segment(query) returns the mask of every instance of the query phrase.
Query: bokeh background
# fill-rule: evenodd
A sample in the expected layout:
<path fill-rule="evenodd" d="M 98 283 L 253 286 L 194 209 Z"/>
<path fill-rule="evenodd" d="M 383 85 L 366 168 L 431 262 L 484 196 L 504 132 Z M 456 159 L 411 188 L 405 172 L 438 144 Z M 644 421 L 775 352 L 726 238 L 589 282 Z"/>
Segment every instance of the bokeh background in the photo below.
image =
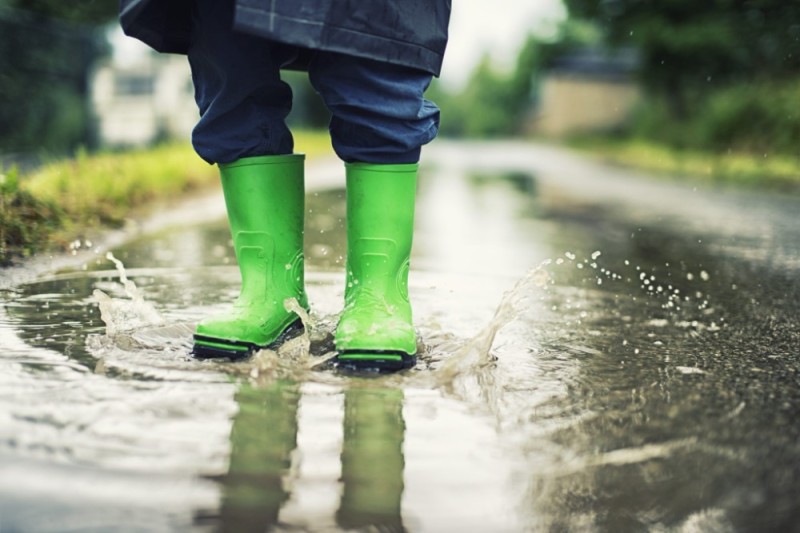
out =
<path fill-rule="evenodd" d="M 443 74 L 428 93 L 443 109 L 442 135 L 458 137 L 535 136 L 562 139 L 588 134 L 645 139 L 678 148 L 796 154 L 800 132 L 800 5 L 782 0 L 730 0 L 650 2 L 635 0 L 507 0 L 498 4 L 469 0 L 460 0 L 454 5 L 449 46 Z M 6 161 L 28 157 L 70 154 L 79 147 L 94 149 L 157 143 L 169 138 L 186 138 L 196 118 L 189 74 L 183 57 L 159 56 L 119 32 L 115 25 L 116 3 L 95 1 L 76 4 L 44 0 L 1 0 L 0 5 L 0 151 Z M 324 128 L 328 116 L 301 74 L 287 73 L 298 100 L 292 119 L 297 126 Z"/>
<path fill-rule="evenodd" d="M 441 137 L 455 139 L 507 139 L 562 144 L 619 165 L 684 180 L 783 192 L 800 191 L 800 3 L 781 0 L 730 0 L 647 2 L 636 0 L 505 0 L 498 4 L 474 0 L 458 0 L 453 7 L 449 43 L 442 76 L 434 81 L 427 94 L 442 108 Z M 116 2 L 87 1 L 77 4 L 43 0 L 0 0 L 0 207 L 0 265 L 19 255 L 30 255 L 52 243 L 69 244 L 71 227 L 122 224 L 128 209 L 189 190 L 216 185 L 216 176 L 193 154 L 188 139 L 198 117 L 188 65 L 184 56 L 156 54 L 139 42 L 124 36 L 117 25 Z M 290 121 L 297 138 L 296 149 L 312 157 L 331 151 L 325 130 L 330 116 L 302 72 L 285 72 L 296 99 Z"/>

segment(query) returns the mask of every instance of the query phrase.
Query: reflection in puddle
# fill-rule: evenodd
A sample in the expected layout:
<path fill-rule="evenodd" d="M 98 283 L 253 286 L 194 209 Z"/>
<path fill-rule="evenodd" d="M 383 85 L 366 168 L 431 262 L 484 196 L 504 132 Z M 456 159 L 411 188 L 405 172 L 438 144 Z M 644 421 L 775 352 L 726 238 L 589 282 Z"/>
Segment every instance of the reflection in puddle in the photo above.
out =
<path fill-rule="evenodd" d="M 416 368 L 393 376 L 340 375 L 331 367 L 332 335 L 343 299 L 344 201 L 342 190 L 309 193 L 306 232 L 307 277 L 313 327 L 275 352 L 267 350 L 241 362 L 197 361 L 189 356 L 194 323 L 236 298 L 239 280 L 226 228 L 220 224 L 171 230 L 114 251 L 126 271 L 100 256 L 87 272 L 67 272 L 4 292 L 0 318 L 0 341 L 6 349 L 0 367 L 0 528 L 46 530 L 52 522 L 83 529 L 124 522 L 143 529 L 447 531 L 641 530 L 668 531 L 749 529 L 760 523 L 775 529 L 794 523 L 798 476 L 781 475 L 800 463 L 797 429 L 797 284 L 766 268 L 753 275 L 720 251 L 739 250 L 734 236 L 685 237 L 683 228 L 631 220 L 611 206 L 572 202 L 546 178 L 522 173 L 465 175 L 460 168 L 445 165 L 422 176 L 410 291 L 423 348 Z"/>

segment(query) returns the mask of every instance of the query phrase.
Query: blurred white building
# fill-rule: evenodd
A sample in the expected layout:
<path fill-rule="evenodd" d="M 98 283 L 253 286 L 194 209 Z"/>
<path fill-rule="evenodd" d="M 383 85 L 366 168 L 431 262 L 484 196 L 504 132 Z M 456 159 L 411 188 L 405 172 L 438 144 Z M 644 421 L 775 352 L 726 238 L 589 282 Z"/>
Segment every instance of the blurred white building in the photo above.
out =
<path fill-rule="evenodd" d="M 641 100 L 641 93 L 634 76 L 639 60 L 637 52 L 631 49 L 618 50 L 612 53 L 590 48 L 575 51 L 557 59 L 544 73 L 540 89 L 538 105 L 527 127 L 530 133 L 557 138 L 577 134 L 611 130 L 625 124 L 632 112 Z"/>
<path fill-rule="evenodd" d="M 194 99 L 193 87 L 188 62 L 184 56 L 157 54 L 153 52 L 140 54 L 126 61 L 110 60 L 96 69 L 91 83 L 93 108 L 97 123 L 97 131 L 100 142 L 107 146 L 125 146 L 140 145 L 167 138 L 189 139 L 191 131 L 198 119 L 198 112 Z"/>

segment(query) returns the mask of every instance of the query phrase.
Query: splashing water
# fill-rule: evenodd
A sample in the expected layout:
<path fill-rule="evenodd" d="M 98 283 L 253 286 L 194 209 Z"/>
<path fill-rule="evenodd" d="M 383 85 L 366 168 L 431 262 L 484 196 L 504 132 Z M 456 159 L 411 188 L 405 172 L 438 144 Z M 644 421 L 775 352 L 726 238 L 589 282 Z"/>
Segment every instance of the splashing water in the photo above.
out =
<path fill-rule="evenodd" d="M 95 287 L 92 294 L 99 307 L 101 318 L 105 325 L 105 334 L 91 334 L 86 337 L 85 344 L 90 354 L 97 359 L 94 373 L 105 374 L 111 369 L 117 373 L 134 374 L 158 379 L 181 380 L 195 382 L 218 381 L 221 376 L 208 372 L 208 367 L 198 367 L 195 363 L 187 364 L 194 324 L 171 323 L 164 319 L 151 302 L 146 301 L 144 295 L 132 280 L 128 279 L 124 265 L 109 252 L 105 257 L 114 264 L 119 276 L 119 283 L 107 286 L 108 293 Z"/>
<path fill-rule="evenodd" d="M 320 357 L 312 355 L 312 342 L 316 343 L 325 338 L 326 334 L 322 329 L 318 327 L 317 322 L 299 303 L 295 298 L 287 298 L 283 303 L 285 309 L 298 315 L 304 326 L 303 332 L 299 335 L 282 343 L 275 349 L 265 349 L 257 351 L 250 360 L 234 364 L 244 371 L 252 386 L 264 385 L 280 378 L 290 378 L 301 381 L 307 378 L 306 372 L 324 366 L 337 355 L 332 350 Z"/>
<path fill-rule="evenodd" d="M 503 295 L 489 323 L 478 333 L 448 357 L 442 366 L 436 371 L 440 385 L 449 388 L 460 378 L 482 372 L 490 367 L 496 359 L 492 352 L 492 346 L 497 335 L 500 330 L 519 317 L 529 308 L 528 304 L 532 295 L 545 289 L 552 281 L 552 277 L 546 269 L 552 262 L 548 259 L 531 270 Z"/>
<path fill-rule="evenodd" d="M 131 331 L 144 327 L 163 325 L 165 320 L 152 305 L 144 299 L 144 295 L 139 291 L 134 282 L 128 279 L 122 262 L 114 257 L 112 253 L 108 252 L 105 257 L 114 264 L 119 274 L 121 284 L 129 300 L 117 299 L 112 298 L 100 289 L 95 289 L 92 294 L 99 305 L 101 317 L 106 326 L 106 333 L 107 337 L 114 337 L 118 332 Z"/>

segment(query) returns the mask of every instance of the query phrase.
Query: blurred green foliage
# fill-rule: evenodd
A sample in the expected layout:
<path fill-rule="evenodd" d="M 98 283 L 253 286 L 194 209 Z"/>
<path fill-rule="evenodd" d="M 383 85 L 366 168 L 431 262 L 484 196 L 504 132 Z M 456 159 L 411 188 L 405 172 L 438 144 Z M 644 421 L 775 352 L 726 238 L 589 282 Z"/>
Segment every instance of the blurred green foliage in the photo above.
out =
<path fill-rule="evenodd" d="M 671 0 L 667 2 L 649 2 L 638 0 L 565 0 L 571 16 L 591 21 L 601 28 L 607 41 L 615 46 L 633 46 L 641 52 L 640 78 L 647 91 L 664 99 L 671 115 L 685 118 L 713 90 L 733 84 L 765 79 L 778 80 L 796 77 L 800 66 L 800 3 L 783 0 Z"/>
<path fill-rule="evenodd" d="M 200 159 L 187 141 L 118 153 L 89 153 L 79 149 L 75 157 L 46 164 L 26 175 L 21 175 L 16 169 L 0 170 L 0 265 L 8 264 L 12 258 L 22 256 L 56 245 L 64 245 L 83 232 L 101 227 L 121 226 L 134 213 L 158 207 L 159 203 L 179 198 L 186 193 L 217 185 L 219 181 L 217 168 Z M 332 156 L 329 134 L 325 131 L 295 130 L 294 135 L 296 151 L 307 154 L 308 159 Z"/>
<path fill-rule="evenodd" d="M 778 152 L 800 155 L 800 115 L 797 111 L 800 94 L 800 3 L 783 0 L 727 0 L 648 2 L 637 0 L 565 0 L 571 16 L 595 24 L 602 32 L 604 42 L 612 46 L 635 47 L 640 53 L 639 81 L 645 92 L 645 98 L 627 134 L 664 143 L 674 147 L 722 151 L 735 150 L 755 153 Z"/>
<path fill-rule="evenodd" d="M 642 170 L 669 178 L 680 179 L 689 178 L 693 181 L 702 181 L 720 184 L 794 193 L 800 192 L 800 158 L 794 155 L 769 152 L 748 153 L 744 151 L 724 150 L 717 151 L 692 147 L 677 148 L 663 142 L 648 140 L 642 137 L 626 138 L 591 136 L 573 138 L 568 141 L 571 146 L 593 155 L 608 163 Z"/>
<path fill-rule="evenodd" d="M 5 0 L 0 2 L 0 6 L 5 5 L 12 8 L 49 18 L 80 23 L 90 23 L 94 24 L 107 22 L 117 16 L 118 3 L 105 0 L 83 0 L 79 2 L 65 2 L 61 0 Z"/>
<path fill-rule="evenodd" d="M 800 76 L 795 80 L 763 81 L 748 83 L 738 83 L 719 88 L 704 95 L 702 104 L 693 108 L 692 115 L 686 118 L 677 117 L 663 99 L 652 97 L 646 99 L 636 113 L 627 134 L 664 143 L 680 149 L 702 149 L 719 152 L 734 151 L 759 154 L 770 153 L 800 154 Z"/>
<path fill-rule="evenodd" d="M 506 73 L 496 69 L 488 55 L 480 62 L 463 90 L 454 94 L 435 83 L 428 95 L 442 107 L 442 134 L 456 136 L 489 137 L 519 134 L 536 106 L 539 81 L 559 58 L 586 47 L 603 51 L 619 49 L 636 51 L 639 62 L 635 74 L 645 96 L 628 123 L 606 134 L 622 138 L 647 140 L 683 150 L 705 150 L 719 153 L 731 151 L 755 154 L 774 153 L 800 156 L 800 3 L 781 0 L 673 0 L 662 2 L 635 0 L 565 0 L 570 16 L 554 40 L 545 41 L 531 37 L 520 50 L 514 70 Z"/>
<path fill-rule="evenodd" d="M 524 126 L 527 118 L 538 97 L 539 78 L 550 62 L 571 50 L 597 43 L 599 35 L 593 25 L 577 21 L 569 21 L 560 27 L 555 37 L 547 41 L 530 35 L 518 55 L 513 69 L 509 73 L 495 67 L 489 54 L 484 56 L 461 91 L 453 92 L 446 90 L 436 79 L 426 95 L 442 109 L 441 133 L 445 135 L 475 137 L 497 137 L 517 134 Z"/>
<path fill-rule="evenodd" d="M 110 20 L 116 13 L 116 3 L 95 1 L 74 3 L 39 0 L 0 0 L 0 153 L 13 151 L 62 153 L 92 142 L 92 135 L 89 105 L 87 100 L 89 71 L 95 59 L 108 52 L 108 45 L 98 23 Z"/>
<path fill-rule="evenodd" d="M 4 173 L 0 172 L 0 266 L 7 265 L 11 256 L 16 255 L 26 256 L 34 251 L 30 243 L 44 242 L 51 232 L 62 223 L 62 213 L 55 203 L 51 201 L 38 199 L 28 191 L 21 188 L 17 168 L 12 168 Z"/>

